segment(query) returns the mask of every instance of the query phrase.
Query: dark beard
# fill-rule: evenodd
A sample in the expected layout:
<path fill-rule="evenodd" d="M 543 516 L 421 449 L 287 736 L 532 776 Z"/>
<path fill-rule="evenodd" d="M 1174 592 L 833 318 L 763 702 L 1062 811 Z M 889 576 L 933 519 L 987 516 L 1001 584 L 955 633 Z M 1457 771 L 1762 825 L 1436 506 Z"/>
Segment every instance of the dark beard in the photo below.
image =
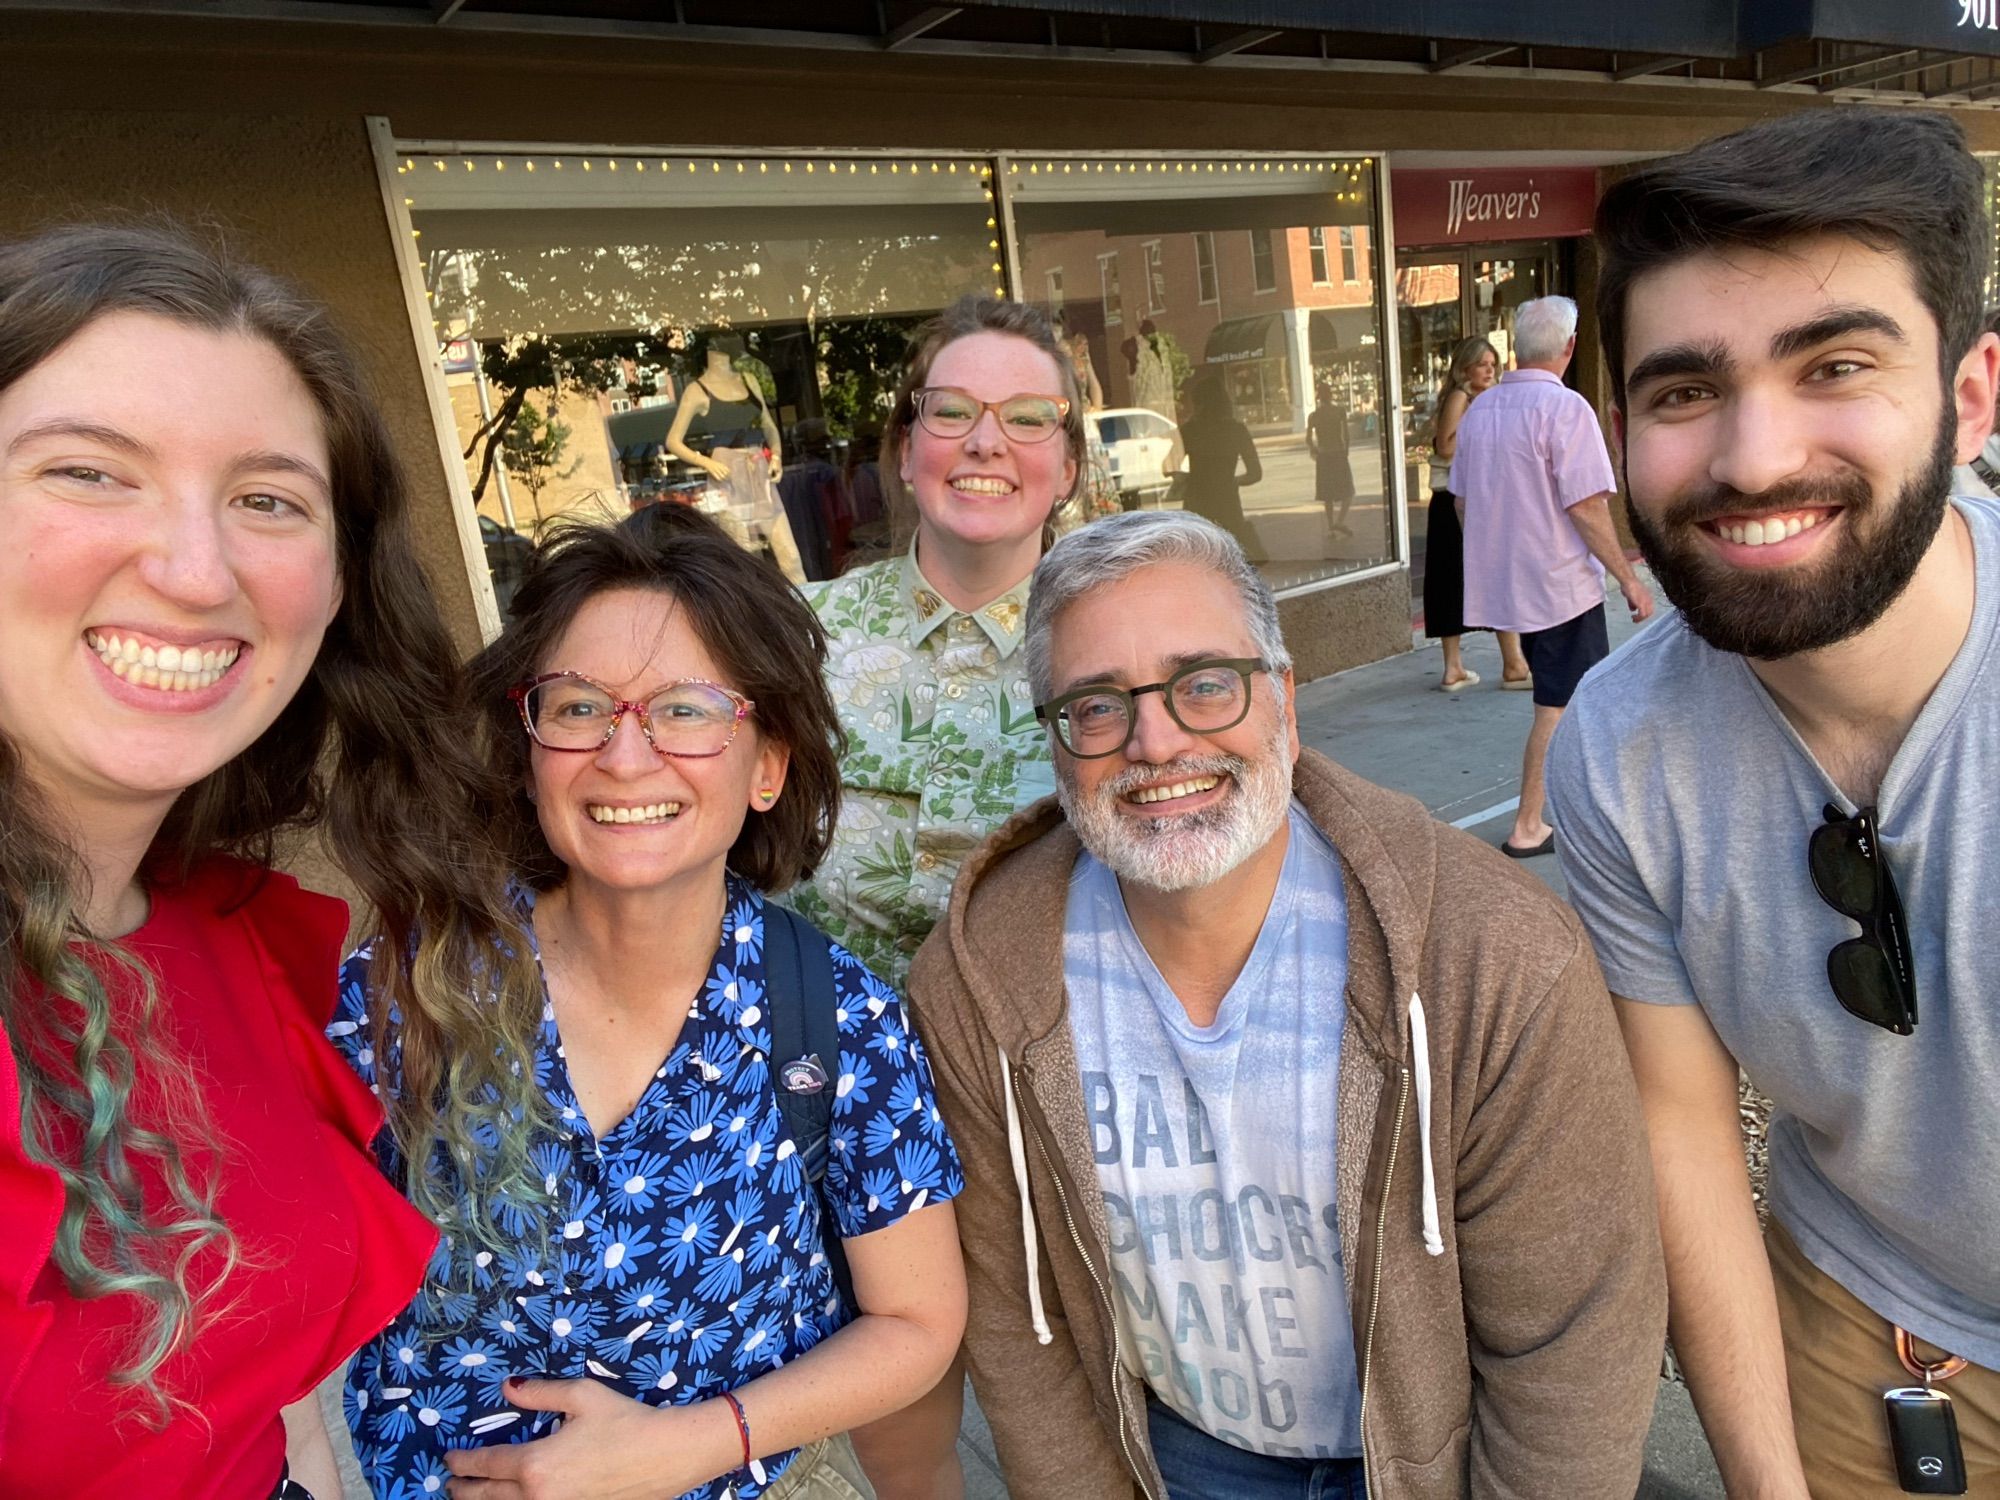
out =
<path fill-rule="evenodd" d="M 1666 595 L 1698 637 L 1715 649 L 1766 661 L 1830 647 L 1871 627 L 1903 592 L 1935 537 L 1948 505 L 1956 435 L 1955 411 L 1948 401 L 1929 459 L 1885 508 L 1859 473 L 1790 483 L 1751 498 L 1718 485 L 1677 499 L 1657 521 L 1647 518 L 1636 503 L 1628 507 L 1635 540 Z M 1706 543 L 1693 534 L 1697 524 L 1727 515 L 1825 506 L 1840 505 L 1843 536 L 1822 560 L 1803 568 L 1752 570 L 1731 568 L 1710 556 Z M 1863 525 L 1881 511 L 1872 528 Z"/>

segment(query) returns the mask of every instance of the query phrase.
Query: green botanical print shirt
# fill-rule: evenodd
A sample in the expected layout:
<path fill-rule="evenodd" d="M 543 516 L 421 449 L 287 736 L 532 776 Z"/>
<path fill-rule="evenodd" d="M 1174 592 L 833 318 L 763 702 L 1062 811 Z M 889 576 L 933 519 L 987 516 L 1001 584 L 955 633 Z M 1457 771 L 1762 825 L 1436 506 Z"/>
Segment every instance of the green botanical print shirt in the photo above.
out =
<path fill-rule="evenodd" d="M 1028 581 L 971 613 L 959 611 L 928 583 L 911 554 L 862 568 L 804 591 L 829 634 L 828 686 L 850 741 L 842 767 L 842 805 L 832 847 L 813 880 L 785 898 L 901 993 L 911 959 L 944 910 L 959 865 L 978 843 L 1013 812 L 1055 790 L 1045 733 L 1035 719 L 1021 649 Z"/>

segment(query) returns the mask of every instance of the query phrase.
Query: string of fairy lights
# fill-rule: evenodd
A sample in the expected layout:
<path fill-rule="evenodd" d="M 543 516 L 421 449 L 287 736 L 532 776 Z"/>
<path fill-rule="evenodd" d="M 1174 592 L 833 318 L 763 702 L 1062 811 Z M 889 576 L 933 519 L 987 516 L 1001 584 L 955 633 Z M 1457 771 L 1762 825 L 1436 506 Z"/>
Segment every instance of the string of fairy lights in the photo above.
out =
<path fill-rule="evenodd" d="M 1987 155 L 1981 158 L 1987 177 L 1989 201 L 1989 219 L 1993 234 L 1992 252 L 1988 259 L 1983 301 L 1990 308 L 2000 299 L 2000 156 Z"/>
<path fill-rule="evenodd" d="M 652 175 L 653 179 L 800 176 L 818 179 L 958 177 L 980 181 L 991 201 L 996 167 L 990 162 L 955 159 L 921 161 L 820 158 L 791 159 L 616 156 L 461 156 L 404 157 L 397 168 L 401 175 L 478 173 L 505 174 L 563 173 Z M 1283 158 L 1250 161 L 1176 158 L 1105 160 L 1009 160 L 1005 174 L 1011 179 L 1032 179 L 1015 187 L 1032 191 L 1035 179 L 1066 177 L 1166 177 L 1234 176 L 1314 179 L 1322 189 L 1330 176 L 1337 183 L 1331 195 L 1338 203 L 1361 203 L 1373 157 L 1354 159 Z"/>
<path fill-rule="evenodd" d="M 413 179 L 403 200 L 406 208 L 421 209 L 425 183 L 442 177 L 454 183 L 468 174 L 523 178 L 537 174 L 644 177 L 665 184 L 692 179 L 695 187 L 738 178 L 811 178 L 816 182 L 881 178 L 976 182 L 986 201 L 991 267 L 997 283 L 1003 280 L 999 175 L 996 161 L 965 158 L 738 157 L 698 155 L 481 153 L 403 155 L 397 164 L 397 175 Z M 1362 203 L 1375 158 L 1269 158 L 1253 160 L 1132 156 L 1102 159 L 1004 158 L 1008 192 L 1032 195 L 1061 178 L 1153 179 L 1219 177 L 1297 179 L 1301 190 L 1325 193 L 1337 203 Z M 996 283 L 994 295 L 1007 296 L 1006 286 Z M 420 241 L 422 230 L 412 226 L 411 236 Z"/>
<path fill-rule="evenodd" d="M 951 160 L 914 161 L 819 158 L 794 159 L 615 156 L 545 157 L 496 155 L 405 156 L 398 165 L 399 174 L 489 171 L 493 173 L 552 171 L 653 173 L 658 176 L 691 175 L 803 175 L 824 177 L 958 175 L 990 179 L 996 170 L 990 162 Z M 1358 189 L 1373 157 L 1349 160 L 1296 158 L 1247 161 L 1209 159 L 1045 160 L 1008 162 L 1009 176 L 1165 175 L 1339 175 Z"/>

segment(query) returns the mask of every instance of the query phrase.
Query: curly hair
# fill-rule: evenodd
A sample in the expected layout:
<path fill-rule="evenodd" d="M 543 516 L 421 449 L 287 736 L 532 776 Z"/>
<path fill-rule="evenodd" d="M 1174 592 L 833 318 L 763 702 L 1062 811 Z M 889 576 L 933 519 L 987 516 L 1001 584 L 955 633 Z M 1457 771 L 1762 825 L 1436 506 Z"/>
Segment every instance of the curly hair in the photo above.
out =
<path fill-rule="evenodd" d="M 766 893 L 783 890 L 814 873 L 830 842 L 838 809 L 844 736 L 823 679 L 827 636 L 812 610 L 771 563 L 744 550 L 698 511 L 671 503 L 646 506 L 613 527 L 577 525 L 557 532 L 536 554 L 512 602 L 508 627 L 470 666 L 471 688 L 484 724 L 489 770 L 512 790 L 493 827 L 516 874 L 539 891 L 561 885 L 568 870 L 550 849 L 528 793 L 531 745 L 509 691 L 550 666 L 550 654 L 585 605 L 603 593 L 620 589 L 652 590 L 671 595 L 726 677 L 754 703 L 758 731 L 790 752 L 784 796 L 768 810 L 747 818 L 728 858 L 728 867 Z"/>
<path fill-rule="evenodd" d="M 181 793 L 148 849 L 141 879 L 169 884 L 210 854 L 231 853 L 268 869 L 280 830 L 316 829 L 376 913 L 381 998 L 374 1024 L 382 1058 L 393 1030 L 403 1085 L 389 1103 L 390 1130 L 411 1167 L 406 1191 L 447 1232 L 499 1246 L 502 1200 L 539 1191 L 519 1131 L 498 1128 L 543 1110 L 531 1067 L 542 994 L 527 942 L 494 953 L 493 933 L 518 933 L 499 860 L 482 832 L 502 794 L 462 739 L 434 731 L 464 707 L 459 660 L 414 553 L 406 481 L 352 355 L 319 306 L 289 284 L 162 225 L 69 225 L 0 248 L 0 391 L 10 387 L 97 319 L 125 312 L 260 340 L 282 355 L 313 398 L 328 446 L 341 602 L 302 687 L 255 744 Z M 82 866 L 0 727 L 0 1019 L 20 1082 L 25 1151 L 60 1177 L 65 1197 L 53 1257 L 73 1296 L 133 1293 L 147 1309 L 113 1383 L 144 1389 L 162 1421 L 175 1403 L 156 1378 L 163 1362 L 193 1336 L 206 1288 L 190 1288 L 190 1260 L 207 1245 L 234 1246 L 214 1207 L 214 1184 L 189 1173 L 187 1156 L 210 1141 L 188 1069 L 153 1035 L 154 980 L 120 944 L 94 941 L 81 918 Z M 183 1083 L 179 1119 L 134 1119 L 134 1073 Z M 486 1159 L 469 1199 L 435 1169 L 438 1156 Z M 132 1165 L 149 1157 L 168 1185 L 166 1206 L 142 1204 Z M 129 1021 L 113 993 L 135 987 Z"/>

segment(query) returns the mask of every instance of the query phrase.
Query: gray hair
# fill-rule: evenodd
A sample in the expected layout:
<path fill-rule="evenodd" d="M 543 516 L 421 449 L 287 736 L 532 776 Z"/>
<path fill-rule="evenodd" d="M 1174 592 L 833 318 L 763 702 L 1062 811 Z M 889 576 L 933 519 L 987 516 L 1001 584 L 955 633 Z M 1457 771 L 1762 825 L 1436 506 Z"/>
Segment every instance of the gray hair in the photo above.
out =
<path fill-rule="evenodd" d="M 1554 295 L 1523 302 L 1516 311 L 1513 326 L 1514 353 L 1517 363 L 1542 362 L 1559 358 L 1569 340 L 1576 332 L 1578 321 L 1578 305 L 1568 297 Z"/>
<path fill-rule="evenodd" d="M 1181 511 L 1138 511 L 1115 515 L 1083 526 L 1058 540 L 1037 565 L 1030 587 L 1025 630 L 1026 671 L 1037 702 L 1046 702 L 1054 693 L 1050 646 L 1054 623 L 1064 610 L 1094 588 L 1117 582 L 1145 567 L 1182 562 L 1207 569 L 1236 586 L 1255 651 L 1267 663 L 1278 702 L 1283 703 L 1283 686 L 1275 680 L 1293 665 L 1281 633 L 1276 602 L 1267 583 L 1230 533 L 1201 517 Z"/>

